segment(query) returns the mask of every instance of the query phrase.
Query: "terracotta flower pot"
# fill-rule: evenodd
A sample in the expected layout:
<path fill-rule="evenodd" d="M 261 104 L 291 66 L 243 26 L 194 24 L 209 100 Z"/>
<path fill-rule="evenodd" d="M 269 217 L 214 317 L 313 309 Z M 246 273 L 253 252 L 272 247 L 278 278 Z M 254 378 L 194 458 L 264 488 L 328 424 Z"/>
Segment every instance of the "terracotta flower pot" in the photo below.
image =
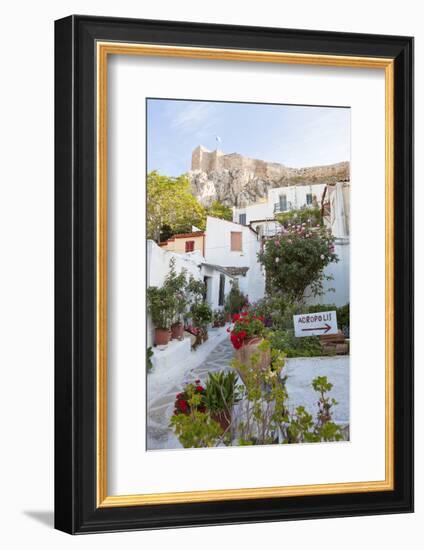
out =
<path fill-rule="evenodd" d="M 221 412 L 216 412 L 211 414 L 211 418 L 218 423 L 219 423 L 223 431 L 226 431 L 229 427 L 231 423 L 231 416 L 228 412 L 224 411 L 219 411 Z"/>
<path fill-rule="evenodd" d="M 251 367 L 251 360 L 253 355 L 259 352 L 259 360 L 255 367 L 259 369 L 264 370 L 268 368 L 271 362 L 271 354 L 269 349 L 265 351 L 259 351 L 258 348 L 263 341 L 263 338 L 255 337 L 245 342 L 241 348 L 235 351 L 235 355 L 236 359 L 246 366 Z"/>
<path fill-rule="evenodd" d="M 182 323 L 175 323 L 171 328 L 171 335 L 172 339 L 177 339 L 181 340 L 183 338 L 184 332 L 184 327 Z"/>
<path fill-rule="evenodd" d="M 166 345 L 169 343 L 171 336 L 171 331 L 168 329 L 156 328 L 155 331 L 155 343 L 157 346 L 162 345 Z"/>

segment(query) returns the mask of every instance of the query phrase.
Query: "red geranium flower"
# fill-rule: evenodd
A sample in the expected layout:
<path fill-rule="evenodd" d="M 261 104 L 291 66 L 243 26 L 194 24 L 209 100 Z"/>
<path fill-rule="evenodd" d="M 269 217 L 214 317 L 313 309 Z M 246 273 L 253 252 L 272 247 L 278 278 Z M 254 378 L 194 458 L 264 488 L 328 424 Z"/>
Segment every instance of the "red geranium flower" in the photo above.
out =
<path fill-rule="evenodd" d="M 177 401 L 177 404 L 179 408 L 182 412 L 186 412 L 188 407 L 187 401 L 182 399 L 181 399 Z"/>

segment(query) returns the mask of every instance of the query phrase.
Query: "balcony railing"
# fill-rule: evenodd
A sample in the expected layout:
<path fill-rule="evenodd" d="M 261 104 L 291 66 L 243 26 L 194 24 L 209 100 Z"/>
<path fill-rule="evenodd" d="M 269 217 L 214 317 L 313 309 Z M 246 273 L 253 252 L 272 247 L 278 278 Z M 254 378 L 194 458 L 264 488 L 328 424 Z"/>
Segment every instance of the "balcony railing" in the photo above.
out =
<path fill-rule="evenodd" d="M 275 203 L 274 202 L 274 207 L 273 209 L 274 213 L 279 213 L 286 212 L 290 210 L 292 210 L 291 205 L 291 203 L 287 203 L 286 205 L 282 204 L 279 202 Z"/>
<path fill-rule="evenodd" d="M 280 203 L 281 202 L 276 202 L 275 204 L 274 202 L 273 212 L 275 213 L 279 213 L 288 212 L 294 210 L 299 209 L 299 207 L 295 207 L 291 202 L 287 202 L 285 205 Z M 310 203 L 312 204 L 305 204 L 300 208 L 313 208 L 314 204 Z"/>

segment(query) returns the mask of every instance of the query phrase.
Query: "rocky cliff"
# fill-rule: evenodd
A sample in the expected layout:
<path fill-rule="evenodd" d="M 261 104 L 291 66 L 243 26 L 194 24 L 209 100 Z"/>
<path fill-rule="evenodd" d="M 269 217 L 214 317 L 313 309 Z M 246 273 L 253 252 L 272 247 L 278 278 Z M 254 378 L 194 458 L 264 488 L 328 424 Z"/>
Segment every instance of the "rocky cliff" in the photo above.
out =
<path fill-rule="evenodd" d="M 276 163 L 268 163 L 261 160 L 248 158 L 238 154 L 230 154 L 226 155 L 220 151 L 211 152 L 200 146 L 193 151 L 192 160 L 192 169 L 188 174 L 192 187 L 193 193 L 204 206 L 209 206 L 214 200 L 218 200 L 226 205 L 241 207 L 257 202 L 267 197 L 268 188 L 282 187 L 294 185 L 307 185 L 315 183 L 331 183 L 349 180 L 349 162 L 342 162 L 330 165 L 302 168 L 292 168 Z"/>

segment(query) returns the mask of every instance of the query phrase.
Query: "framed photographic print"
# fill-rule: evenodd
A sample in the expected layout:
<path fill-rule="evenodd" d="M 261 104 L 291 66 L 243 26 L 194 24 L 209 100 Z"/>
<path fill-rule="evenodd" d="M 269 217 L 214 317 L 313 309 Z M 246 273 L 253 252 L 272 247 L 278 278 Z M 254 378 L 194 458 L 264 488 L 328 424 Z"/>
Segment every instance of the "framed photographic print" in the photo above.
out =
<path fill-rule="evenodd" d="M 55 526 L 72 534 L 110 531 L 406 512 L 413 511 L 413 236 L 413 38 L 404 37 L 77 16 L 55 21 L 55 282 Z"/>

